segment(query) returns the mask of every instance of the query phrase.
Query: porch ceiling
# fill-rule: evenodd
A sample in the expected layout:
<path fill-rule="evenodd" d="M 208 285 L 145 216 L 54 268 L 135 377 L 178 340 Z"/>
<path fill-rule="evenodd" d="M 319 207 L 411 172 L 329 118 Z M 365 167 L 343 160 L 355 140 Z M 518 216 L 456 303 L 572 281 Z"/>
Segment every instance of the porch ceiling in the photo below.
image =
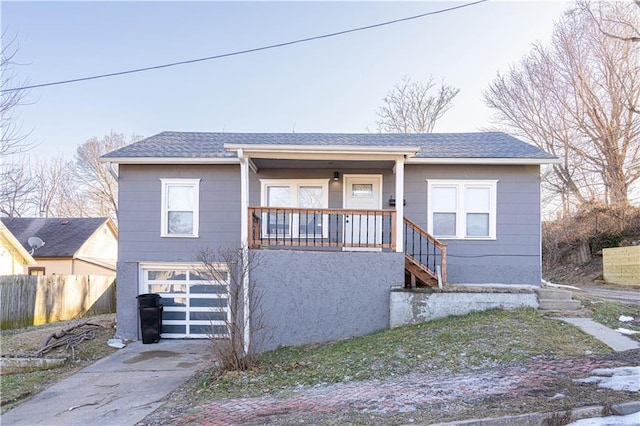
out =
<path fill-rule="evenodd" d="M 390 160 L 380 161 L 359 161 L 337 160 L 296 160 L 274 159 L 252 158 L 253 162 L 258 169 L 298 169 L 302 168 L 307 169 L 336 169 L 340 170 L 349 169 L 358 169 L 389 170 L 394 167 L 395 162 Z"/>

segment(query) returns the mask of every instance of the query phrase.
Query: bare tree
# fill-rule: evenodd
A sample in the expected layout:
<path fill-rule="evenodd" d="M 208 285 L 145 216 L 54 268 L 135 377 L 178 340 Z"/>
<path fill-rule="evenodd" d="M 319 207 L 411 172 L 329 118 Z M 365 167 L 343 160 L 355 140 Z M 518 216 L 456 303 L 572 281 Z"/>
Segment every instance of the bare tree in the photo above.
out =
<path fill-rule="evenodd" d="M 0 180 L 0 215 L 11 217 L 20 217 L 28 214 L 31 210 L 31 194 L 35 187 L 34 183 L 31 177 L 28 161 L 23 160 L 20 162 L 16 162 L 3 164 L 3 174 Z"/>
<path fill-rule="evenodd" d="M 640 42 L 640 27 L 630 20 L 627 20 L 624 12 L 615 14 L 607 13 L 603 13 L 603 10 L 599 2 L 594 5 L 588 0 L 578 0 L 577 5 L 582 11 L 590 16 L 593 22 L 597 27 L 599 31 L 606 35 L 623 41 Z M 624 33 L 616 33 L 610 32 L 610 27 L 619 27 L 622 26 L 626 27 Z M 620 2 L 616 2 L 608 6 L 611 8 L 620 8 L 624 9 L 626 6 Z M 640 0 L 634 0 L 635 5 L 640 8 Z"/>
<path fill-rule="evenodd" d="M 59 156 L 46 160 L 39 159 L 34 162 L 32 174 L 34 186 L 33 195 L 33 202 L 37 215 L 44 217 L 57 216 L 61 216 L 58 212 L 60 204 L 64 205 L 69 200 L 65 200 L 64 193 L 65 183 L 72 181 L 70 165 L 64 161 L 63 156 Z M 76 214 L 65 214 L 65 216 L 76 216 Z"/>
<path fill-rule="evenodd" d="M 428 133 L 432 132 L 436 123 L 453 105 L 453 98 L 459 93 L 459 89 L 449 86 L 442 81 L 435 94 L 430 93 L 437 86 L 432 76 L 425 84 L 416 81 L 412 81 L 409 77 L 405 76 L 402 81 L 394 86 L 383 99 L 383 103 L 376 112 L 379 118 L 377 122 L 378 131 L 392 133 Z"/>
<path fill-rule="evenodd" d="M 484 93 L 485 102 L 496 112 L 496 122 L 512 130 L 527 140 L 559 157 L 563 163 L 554 165 L 551 179 L 546 182 L 546 188 L 566 196 L 565 209 L 572 204 L 579 205 L 594 201 L 617 207 L 628 206 L 628 187 L 640 177 L 640 172 L 627 169 L 628 165 L 640 159 L 640 116 L 632 111 L 640 99 L 640 44 L 625 39 L 640 22 L 640 10 L 631 3 L 617 4 L 601 2 L 600 11 L 603 19 L 599 24 L 609 33 L 621 35 L 617 38 L 610 37 L 593 23 L 593 16 L 580 7 L 568 11 L 556 25 L 550 47 L 536 44 L 531 53 L 505 75 L 499 74 Z"/>
<path fill-rule="evenodd" d="M 77 148 L 76 155 L 75 176 L 79 186 L 79 191 L 84 194 L 85 199 L 88 203 L 89 215 L 96 215 L 108 217 L 117 223 L 118 202 L 117 197 L 117 181 L 109 170 L 109 166 L 99 162 L 99 158 L 105 154 L 141 139 L 137 134 L 128 138 L 123 134 L 111 132 L 100 139 L 93 137 Z"/>
<path fill-rule="evenodd" d="M 25 152 L 32 148 L 35 144 L 28 141 L 28 135 L 23 132 L 21 126 L 17 121 L 16 108 L 20 105 L 24 104 L 28 91 L 20 88 L 26 86 L 26 81 L 19 80 L 15 69 L 16 64 L 15 59 L 18 50 L 18 46 L 16 36 L 14 38 L 2 44 L 0 48 L 0 81 L 2 81 L 2 87 L 0 91 L 0 157 L 4 158 L 12 154 L 17 154 Z M 6 29 L 1 36 L 3 40 L 7 39 Z"/>
<path fill-rule="evenodd" d="M 250 279 L 250 274 L 259 264 L 260 259 L 257 252 L 249 250 L 244 247 L 222 248 L 215 251 L 205 246 L 197 252 L 196 259 L 200 266 L 196 268 L 198 273 L 208 280 L 228 283 L 228 300 L 227 304 L 228 314 L 223 322 L 228 332 L 228 338 L 220 338 L 212 336 L 213 351 L 223 370 L 244 371 L 255 367 L 257 360 L 256 356 L 262 349 L 263 344 L 271 337 L 272 328 L 266 325 L 262 301 L 262 294 L 256 281 Z M 245 343 L 245 337 L 248 337 L 248 347 Z"/>
<path fill-rule="evenodd" d="M 95 216 L 89 194 L 80 190 L 80 186 L 77 182 L 75 176 L 75 165 L 71 162 L 67 162 L 66 167 L 66 171 L 70 177 L 62 180 L 52 204 L 51 215 L 55 217 L 90 217 Z"/>

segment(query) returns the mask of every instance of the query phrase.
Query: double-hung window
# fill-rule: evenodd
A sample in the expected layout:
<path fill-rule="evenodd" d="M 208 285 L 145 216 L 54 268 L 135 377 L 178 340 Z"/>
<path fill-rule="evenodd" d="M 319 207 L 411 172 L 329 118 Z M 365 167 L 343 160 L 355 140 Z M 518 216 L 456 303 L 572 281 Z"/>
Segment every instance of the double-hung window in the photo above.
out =
<path fill-rule="evenodd" d="M 300 209 L 319 209 L 328 207 L 328 180 L 314 180 L 262 179 L 261 205 L 268 207 L 283 207 L 281 211 L 275 210 L 263 216 L 263 236 L 309 237 L 320 238 L 326 236 L 326 215 L 307 210 L 296 210 Z"/>
<path fill-rule="evenodd" d="M 497 180 L 471 180 L 467 181 L 453 180 L 436 180 L 428 179 L 428 232 L 439 238 L 466 239 L 496 239 L 496 204 Z"/>
<path fill-rule="evenodd" d="M 166 237 L 198 237 L 199 225 L 199 189 L 200 179 L 161 179 L 162 190 L 161 203 L 161 236 Z"/>

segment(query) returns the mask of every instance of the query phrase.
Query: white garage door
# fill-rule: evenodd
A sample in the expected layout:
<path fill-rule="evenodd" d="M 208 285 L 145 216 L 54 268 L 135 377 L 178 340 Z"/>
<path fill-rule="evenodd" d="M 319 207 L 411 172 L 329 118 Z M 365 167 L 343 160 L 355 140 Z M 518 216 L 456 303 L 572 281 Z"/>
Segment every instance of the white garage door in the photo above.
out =
<path fill-rule="evenodd" d="M 228 283 L 229 275 L 227 271 L 220 267 L 219 280 L 210 280 L 202 278 L 199 273 L 188 267 L 183 267 L 155 265 L 146 265 L 141 268 L 141 293 L 155 293 L 160 294 L 163 307 L 163 315 L 162 338 L 206 338 L 213 337 L 220 338 L 228 336 L 227 322 L 228 318 Z"/>

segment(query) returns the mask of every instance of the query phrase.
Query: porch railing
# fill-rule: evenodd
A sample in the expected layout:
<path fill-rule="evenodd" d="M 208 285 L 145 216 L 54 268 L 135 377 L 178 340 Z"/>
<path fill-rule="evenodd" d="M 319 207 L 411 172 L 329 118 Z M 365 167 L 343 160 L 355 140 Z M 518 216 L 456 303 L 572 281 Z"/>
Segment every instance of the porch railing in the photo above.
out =
<path fill-rule="evenodd" d="M 447 246 L 429 234 L 423 229 L 405 217 L 404 220 L 404 252 L 407 259 L 422 269 L 433 278 L 436 279 L 442 283 L 446 283 L 447 273 L 446 254 Z M 440 278 L 438 278 L 438 271 L 440 271 Z"/>
<path fill-rule="evenodd" d="M 359 248 L 368 249 L 395 250 L 396 232 L 396 210 L 366 210 L 299 208 L 277 207 L 249 207 L 249 244 L 251 248 L 275 247 L 286 246 L 325 249 Z"/>

